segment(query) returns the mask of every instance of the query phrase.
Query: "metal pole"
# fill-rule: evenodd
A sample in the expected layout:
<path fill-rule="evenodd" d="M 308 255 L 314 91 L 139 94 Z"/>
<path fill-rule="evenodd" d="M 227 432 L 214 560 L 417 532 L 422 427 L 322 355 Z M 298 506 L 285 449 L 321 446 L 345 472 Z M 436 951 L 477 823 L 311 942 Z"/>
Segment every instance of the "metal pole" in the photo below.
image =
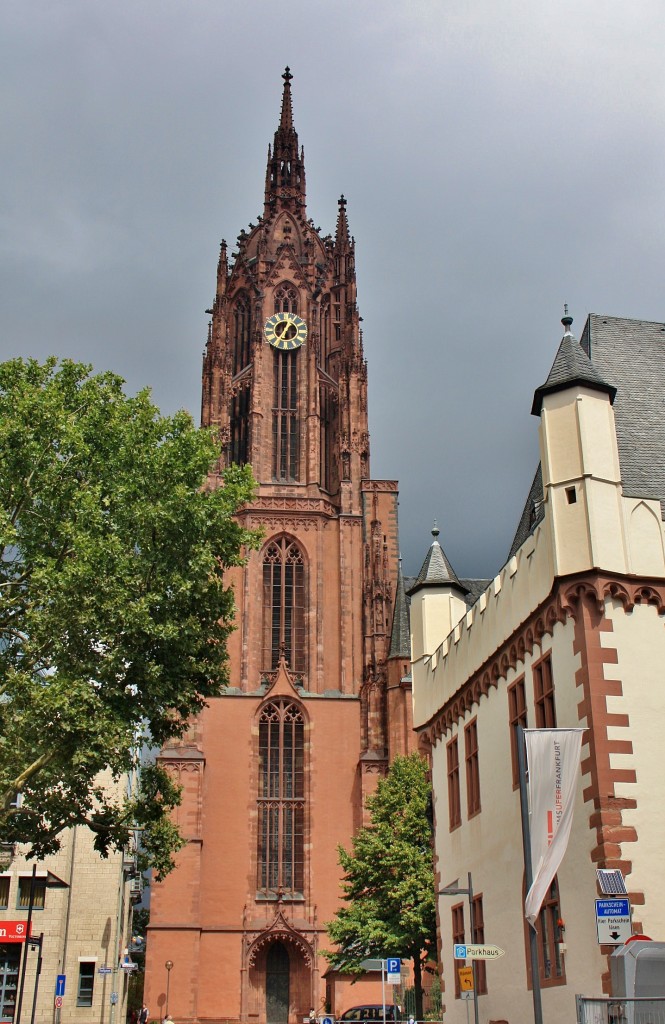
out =
<path fill-rule="evenodd" d="M 381 961 L 382 969 L 381 967 L 382 979 L 382 1003 L 383 1015 L 382 1019 L 384 1024 L 386 1024 L 386 1012 L 385 989 L 385 972 L 386 962 L 384 958 Z"/>
<path fill-rule="evenodd" d="M 28 916 L 26 926 L 26 936 L 24 942 L 23 957 L 16 1010 L 15 1020 L 15 1024 L 20 1024 L 22 1006 L 29 944 L 27 939 L 30 935 L 34 896 L 34 889 L 36 874 L 36 863 L 34 863 L 30 882 Z"/>
<path fill-rule="evenodd" d="M 468 894 L 470 918 L 471 943 L 475 943 L 475 915 L 473 901 L 473 894 L 472 877 L 471 872 L 468 872 Z M 479 1024 L 479 1012 L 478 1001 L 476 961 L 472 958 L 472 970 L 474 997 L 473 996 L 474 1008 L 474 1020 L 475 1024 Z"/>
<path fill-rule="evenodd" d="M 44 933 L 42 932 L 39 937 L 39 952 L 34 987 L 32 1008 L 31 1017 L 31 1024 L 35 1024 L 35 1019 L 37 999 L 39 983 L 42 967 L 42 953 Z"/>
<path fill-rule="evenodd" d="M 532 863 L 526 772 L 525 739 L 523 726 L 519 725 L 517 729 L 518 759 L 522 836 L 524 856 L 525 878 L 525 887 L 527 894 L 533 881 L 533 868 Z M 536 930 L 529 925 L 529 938 L 532 990 L 534 1014 L 534 1024 L 543 1024 L 542 1008 Z"/>

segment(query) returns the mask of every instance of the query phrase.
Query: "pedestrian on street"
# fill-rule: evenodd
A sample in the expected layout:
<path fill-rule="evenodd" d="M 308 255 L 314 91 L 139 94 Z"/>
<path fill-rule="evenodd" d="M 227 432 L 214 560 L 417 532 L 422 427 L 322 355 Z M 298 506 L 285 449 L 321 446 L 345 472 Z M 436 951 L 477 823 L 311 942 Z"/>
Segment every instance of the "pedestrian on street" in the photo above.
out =
<path fill-rule="evenodd" d="M 138 1024 L 148 1024 L 149 1010 L 147 1006 L 144 1002 L 139 1013 L 138 1018 Z"/>

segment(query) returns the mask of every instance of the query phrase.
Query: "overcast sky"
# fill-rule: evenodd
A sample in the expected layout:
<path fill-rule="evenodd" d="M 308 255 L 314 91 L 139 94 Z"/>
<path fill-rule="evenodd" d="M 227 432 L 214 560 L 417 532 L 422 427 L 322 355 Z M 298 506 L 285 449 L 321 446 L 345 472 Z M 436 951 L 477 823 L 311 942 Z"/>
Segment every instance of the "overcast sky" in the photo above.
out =
<path fill-rule="evenodd" d="M 560 318 L 567 301 L 578 337 L 588 311 L 660 321 L 665 319 L 662 254 L 665 226 L 665 9 L 661 0 L 291 0 L 283 3 L 252 0 L 4 0 L 0 5 L 2 188 L 0 195 L 0 357 L 64 355 L 121 373 L 131 391 L 148 384 L 163 412 L 185 407 L 199 419 L 201 359 L 221 237 L 230 241 L 262 211 L 266 153 L 278 121 L 284 65 L 291 66 L 295 124 L 306 153 L 308 212 L 325 233 L 334 230 L 338 196 L 344 192 L 356 245 L 359 301 L 368 360 L 373 477 L 399 479 L 401 543 L 406 574 L 416 573 L 429 547 L 432 519 L 438 519 L 442 543 L 459 576 L 493 576 L 504 562 L 538 458 L 537 420 L 529 415 L 533 391 L 546 377 L 562 333 Z"/>

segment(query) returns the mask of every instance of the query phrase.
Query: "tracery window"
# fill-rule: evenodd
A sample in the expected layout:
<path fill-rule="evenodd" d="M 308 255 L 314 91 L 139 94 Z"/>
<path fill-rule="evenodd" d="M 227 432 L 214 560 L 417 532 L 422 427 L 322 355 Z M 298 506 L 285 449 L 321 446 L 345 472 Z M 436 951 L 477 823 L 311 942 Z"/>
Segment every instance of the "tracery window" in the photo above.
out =
<path fill-rule="evenodd" d="M 298 402 L 298 362 L 300 350 L 288 351 L 274 350 L 273 430 L 273 475 L 277 480 L 299 481 L 299 429 Z"/>
<path fill-rule="evenodd" d="M 292 284 L 285 282 L 276 289 L 274 298 L 275 312 L 285 312 L 298 313 L 298 298 L 296 289 Z"/>
<path fill-rule="evenodd" d="M 250 361 L 250 335 L 251 331 L 250 304 L 246 295 L 242 294 L 236 300 L 233 312 L 232 331 L 233 372 L 234 376 L 247 366 Z"/>
<path fill-rule="evenodd" d="M 307 650 L 305 624 L 306 590 L 306 569 L 302 552 L 296 543 L 284 536 L 271 542 L 266 549 L 263 558 L 263 668 L 268 671 L 276 668 L 282 651 L 287 665 L 292 672 L 302 673 L 306 671 Z"/>
<path fill-rule="evenodd" d="M 304 722 L 302 710 L 297 704 L 286 699 L 270 701 L 262 710 L 259 723 L 258 858 L 258 890 L 263 896 L 276 897 L 281 895 L 301 897 L 304 889 L 304 822 L 305 808 L 304 785 Z"/>
<path fill-rule="evenodd" d="M 232 395 L 230 410 L 230 462 L 240 465 L 247 463 L 249 456 L 250 410 L 251 387 L 247 384 L 239 387 L 236 393 Z"/>

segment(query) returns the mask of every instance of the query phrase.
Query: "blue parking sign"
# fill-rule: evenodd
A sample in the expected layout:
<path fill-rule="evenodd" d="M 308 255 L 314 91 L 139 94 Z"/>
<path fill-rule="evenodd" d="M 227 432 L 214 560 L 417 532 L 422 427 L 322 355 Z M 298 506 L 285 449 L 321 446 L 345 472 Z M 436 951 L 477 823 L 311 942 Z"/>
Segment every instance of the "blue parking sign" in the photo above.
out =
<path fill-rule="evenodd" d="M 56 989 L 55 993 L 56 997 L 59 996 L 64 996 L 65 992 L 66 979 L 66 975 L 62 974 L 58 974 L 56 978 Z"/>

